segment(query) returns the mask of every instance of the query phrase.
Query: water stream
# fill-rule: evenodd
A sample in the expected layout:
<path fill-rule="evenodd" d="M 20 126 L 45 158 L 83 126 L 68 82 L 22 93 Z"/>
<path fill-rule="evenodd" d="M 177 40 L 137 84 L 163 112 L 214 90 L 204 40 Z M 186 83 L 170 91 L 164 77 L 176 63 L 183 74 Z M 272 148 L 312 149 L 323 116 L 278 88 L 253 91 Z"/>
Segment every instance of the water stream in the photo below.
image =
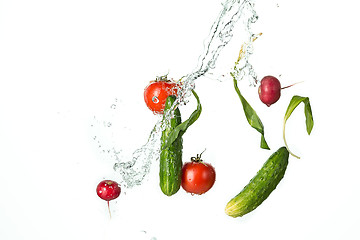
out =
<path fill-rule="evenodd" d="M 247 40 L 244 44 L 244 55 L 238 67 L 240 78 L 247 77 L 251 78 L 251 83 L 256 83 L 256 74 L 247 58 L 252 54 L 252 43 L 254 35 L 251 30 L 251 24 L 255 23 L 258 17 L 254 9 L 254 0 L 227 0 L 222 5 L 222 9 L 212 25 L 208 36 L 204 42 L 204 49 L 199 58 L 198 64 L 194 70 L 182 78 L 182 86 L 179 90 L 177 100 L 174 104 L 174 106 L 182 105 L 189 101 L 188 99 L 191 94 L 191 90 L 195 88 L 195 80 L 207 74 L 216 67 L 216 62 L 223 48 L 229 43 L 233 36 L 233 30 L 236 24 L 241 24 L 243 29 L 242 34 L 246 35 Z M 150 170 L 151 164 L 158 160 L 160 149 L 160 136 L 164 121 L 159 119 L 149 137 L 148 141 L 142 146 L 134 151 L 131 160 L 125 161 L 121 154 L 122 150 L 117 146 L 115 146 L 105 152 L 109 157 L 115 161 L 113 169 L 122 176 L 120 183 L 122 187 L 129 188 L 139 185 L 141 185 Z M 94 117 L 94 122 L 93 127 L 97 125 L 102 125 L 106 127 L 111 127 L 111 122 L 101 121 Z M 94 137 L 96 144 L 101 145 L 100 140 Z M 113 110 L 116 103 L 112 103 L 111 107 Z M 98 131 L 96 136 L 101 135 Z M 166 117 L 169 118 L 171 114 Z M 114 142 L 109 144 L 116 144 Z M 223 73 L 228 74 L 229 72 Z"/>

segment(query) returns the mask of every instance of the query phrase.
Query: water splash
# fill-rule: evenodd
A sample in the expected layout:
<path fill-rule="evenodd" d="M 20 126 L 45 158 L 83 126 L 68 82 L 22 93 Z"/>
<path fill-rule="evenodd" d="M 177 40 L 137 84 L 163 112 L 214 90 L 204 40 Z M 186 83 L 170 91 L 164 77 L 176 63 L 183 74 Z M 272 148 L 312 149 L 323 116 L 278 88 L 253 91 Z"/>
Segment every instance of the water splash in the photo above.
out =
<path fill-rule="evenodd" d="M 250 85 L 256 87 L 259 81 L 257 79 L 257 75 L 252 65 L 249 61 L 249 58 L 252 53 L 253 55 L 253 43 L 258 37 L 262 35 L 262 33 L 258 33 L 260 34 L 252 34 L 249 40 L 243 44 L 240 50 L 238 59 L 235 64 L 235 66 L 232 72 L 234 78 L 238 80 L 242 80 L 245 78 L 249 79 Z"/>
<path fill-rule="evenodd" d="M 191 90 L 195 88 L 195 80 L 200 77 L 203 76 L 216 67 L 216 62 L 223 48 L 229 43 L 233 36 L 233 30 L 239 19 L 243 27 L 243 34 L 247 36 L 246 47 L 242 61 L 238 64 L 239 74 L 243 75 L 238 79 L 242 79 L 246 76 L 249 76 L 250 85 L 256 85 L 257 81 L 257 77 L 252 65 L 249 63 L 249 57 L 253 52 L 252 44 L 254 36 L 251 30 L 251 25 L 257 21 L 258 16 L 254 8 L 254 0 L 228 0 L 223 4 L 223 7 L 211 28 L 209 36 L 204 42 L 204 52 L 200 55 L 197 68 L 191 73 L 182 78 L 182 87 L 178 92 L 178 97 L 174 105 L 181 105 L 187 102 L 187 98 L 191 95 Z"/>
<path fill-rule="evenodd" d="M 159 98 L 158 100 L 157 96 L 154 96 L 152 99 L 153 103 L 159 103 Z"/>
<path fill-rule="evenodd" d="M 158 161 L 160 150 L 160 134 L 162 130 L 168 123 L 175 107 L 186 104 L 189 100 L 187 99 L 191 96 L 191 92 L 195 87 L 195 80 L 204 75 L 216 67 L 216 62 L 223 48 L 229 43 L 233 36 L 233 30 L 240 18 L 244 31 L 242 33 L 248 35 L 248 41 L 244 51 L 245 55 L 242 59 L 238 66 L 239 71 L 238 74 L 242 74 L 241 79 L 249 75 L 252 83 L 256 84 L 256 75 L 251 64 L 249 63 L 248 58 L 252 53 L 252 40 L 254 36 L 251 32 L 251 24 L 255 22 L 258 18 L 254 8 L 254 4 L 253 0 L 228 0 L 222 4 L 223 8 L 212 25 L 209 36 L 204 42 L 204 49 L 198 60 L 198 64 L 194 71 L 184 76 L 181 81 L 182 83 L 181 87 L 178 91 L 178 97 L 169 111 L 165 112 L 165 120 L 159 119 L 150 135 L 148 141 L 141 147 L 133 152 L 131 161 L 123 161 L 124 157 L 120 156 L 121 150 L 116 150 L 114 146 L 109 152 L 115 161 L 114 170 L 119 173 L 122 179 L 120 183 L 123 187 L 130 188 L 141 184 L 149 172 L 152 163 Z M 113 104 L 110 108 L 116 109 L 117 105 Z"/>
<path fill-rule="evenodd" d="M 123 162 L 119 157 L 114 165 L 113 169 L 121 175 L 122 181 L 119 181 L 121 185 L 127 188 L 131 188 L 137 185 L 141 185 L 143 181 L 149 172 L 151 167 L 151 163 L 155 162 L 157 160 L 160 153 L 160 141 L 159 132 L 162 131 L 155 128 L 151 133 L 147 143 L 133 153 L 131 161 Z"/>

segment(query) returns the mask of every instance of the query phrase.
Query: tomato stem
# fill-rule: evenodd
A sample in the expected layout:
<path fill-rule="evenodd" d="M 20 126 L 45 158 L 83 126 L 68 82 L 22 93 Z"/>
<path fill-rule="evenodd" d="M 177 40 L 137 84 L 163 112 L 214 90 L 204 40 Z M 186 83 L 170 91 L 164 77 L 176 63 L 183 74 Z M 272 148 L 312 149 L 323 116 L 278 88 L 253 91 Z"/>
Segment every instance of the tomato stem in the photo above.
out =
<path fill-rule="evenodd" d="M 203 153 L 204 153 L 206 149 L 204 149 L 204 151 L 199 155 L 198 153 L 196 157 L 191 157 L 191 161 L 194 162 L 202 162 L 202 161 L 201 157 Z"/>
<path fill-rule="evenodd" d="M 166 74 L 161 76 L 157 76 L 155 81 L 160 81 L 169 82 L 171 81 L 167 79 L 167 77 L 169 73 Z"/>

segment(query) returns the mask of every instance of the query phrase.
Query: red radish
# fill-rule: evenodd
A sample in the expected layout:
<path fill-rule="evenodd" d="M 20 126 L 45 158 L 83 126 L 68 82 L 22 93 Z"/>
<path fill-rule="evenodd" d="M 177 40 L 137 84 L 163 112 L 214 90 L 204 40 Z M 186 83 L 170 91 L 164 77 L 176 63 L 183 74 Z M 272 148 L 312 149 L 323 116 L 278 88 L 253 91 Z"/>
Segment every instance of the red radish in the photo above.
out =
<path fill-rule="evenodd" d="M 266 76 L 261 80 L 260 85 L 258 91 L 259 96 L 261 101 L 269 107 L 271 105 L 275 103 L 279 100 L 281 94 L 281 90 L 292 86 L 298 83 L 296 83 L 285 87 L 281 87 L 280 81 L 275 77 L 271 76 Z"/>
<path fill-rule="evenodd" d="M 120 195 L 121 191 L 120 185 L 116 182 L 111 180 L 102 180 L 97 186 L 96 191 L 98 196 L 102 199 L 108 202 L 108 207 L 110 216 L 111 218 L 111 214 L 109 205 L 109 201 L 116 199 L 119 195 Z"/>
<path fill-rule="evenodd" d="M 276 78 L 272 76 L 265 76 L 261 81 L 258 91 L 259 95 L 261 101 L 269 107 L 272 103 L 273 104 L 279 100 L 281 93 L 281 86 L 280 81 Z"/>

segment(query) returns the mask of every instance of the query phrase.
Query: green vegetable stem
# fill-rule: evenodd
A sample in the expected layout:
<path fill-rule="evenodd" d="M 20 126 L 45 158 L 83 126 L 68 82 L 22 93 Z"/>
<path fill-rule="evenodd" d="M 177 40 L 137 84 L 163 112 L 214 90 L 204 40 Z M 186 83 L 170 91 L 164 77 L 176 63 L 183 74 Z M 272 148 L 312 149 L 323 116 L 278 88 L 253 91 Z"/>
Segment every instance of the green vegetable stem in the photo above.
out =
<path fill-rule="evenodd" d="M 237 84 L 237 79 L 236 77 L 240 70 L 242 69 L 238 69 L 238 65 L 241 60 L 246 56 L 246 50 L 247 44 L 242 44 L 237 61 L 235 62 L 234 71 L 229 73 L 233 79 L 234 87 L 239 97 L 242 104 L 245 115 L 250 126 L 257 130 L 261 135 L 261 140 L 260 147 L 264 149 L 270 149 L 265 139 L 264 134 L 264 127 L 260 119 L 255 111 L 243 96 L 240 91 Z M 258 37 L 262 35 L 262 33 L 261 33 L 256 36 L 252 36 L 249 43 L 248 44 L 250 44 L 255 41 Z"/>
<path fill-rule="evenodd" d="M 261 135 L 261 140 L 260 147 L 264 149 L 270 149 L 265 139 L 264 134 L 264 127 L 260 119 L 255 111 L 243 96 L 240 91 L 237 84 L 237 80 L 234 74 L 232 72 L 231 75 L 233 77 L 234 87 L 239 97 L 242 104 L 245 115 L 250 126 L 257 130 Z"/>
<path fill-rule="evenodd" d="M 165 144 L 164 148 L 165 148 L 171 145 L 177 138 L 182 136 L 186 131 L 199 117 L 202 111 L 202 107 L 198 96 L 194 90 L 192 90 L 192 92 L 197 101 L 197 106 L 196 110 L 192 113 L 188 119 L 175 127 L 170 133 L 167 138 L 166 144 Z"/>
<path fill-rule="evenodd" d="M 304 109 L 306 121 L 306 129 L 309 136 L 313 128 L 314 123 L 313 120 L 312 112 L 309 99 L 308 97 L 303 97 L 295 95 L 291 100 L 285 114 L 283 124 L 283 139 L 286 147 L 291 155 L 299 159 L 300 157 L 292 153 L 289 149 L 285 136 L 285 126 L 288 119 L 291 115 L 295 108 L 302 102 L 304 103 Z"/>

